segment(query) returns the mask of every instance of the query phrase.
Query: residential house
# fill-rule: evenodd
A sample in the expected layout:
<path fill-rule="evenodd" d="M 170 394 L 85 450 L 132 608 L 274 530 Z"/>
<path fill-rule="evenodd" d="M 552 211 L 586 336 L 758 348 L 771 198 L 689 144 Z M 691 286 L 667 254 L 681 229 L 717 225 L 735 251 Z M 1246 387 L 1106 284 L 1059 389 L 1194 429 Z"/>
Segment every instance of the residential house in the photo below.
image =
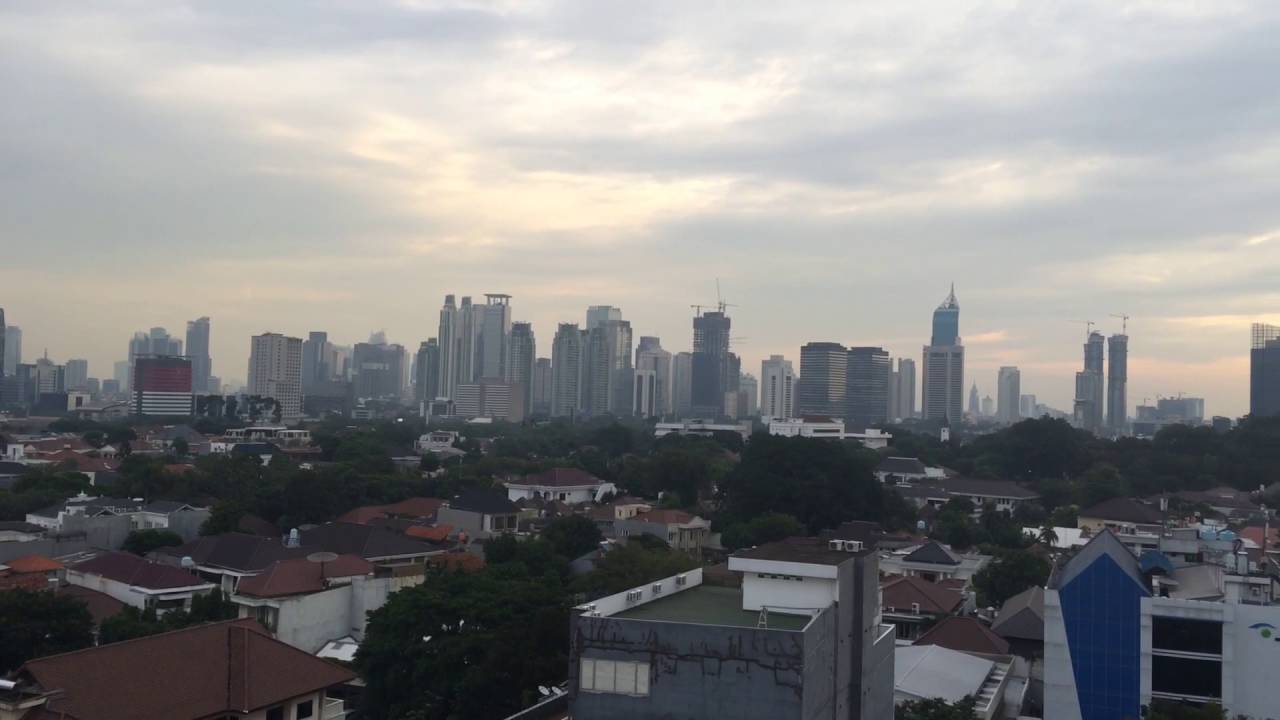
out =
<path fill-rule="evenodd" d="M 107 496 L 91 496 L 84 493 L 80 494 L 65 501 L 28 513 L 26 517 L 26 522 L 55 532 L 63 530 L 68 518 L 77 517 L 83 518 L 116 517 L 122 516 L 129 518 L 143 506 L 142 501 L 125 498 L 115 498 Z M 132 523 L 130 518 L 124 523 L 130 527 Z"/>
<path fill-rule="evenodd" d="M 217 536 L 204 536 L 180 546 L 160 548 L 151 555 L 159 561 L 174 566 L 181 566 L 184 559 L 190 558 L 194 564 L 194 570 L 200 577 L 218 584 L 225 595 L 235 592 L 239 579 L 259 574 L 276 561 L 293 558 L 301 558 L 319 549 L 287 545 L 287 540 L 240 533 L 225 533 Z"/>
<path fill-rule="evenodd" d="M 180 440 L 186 443 L 189 453 L 193 455 L 205 455 L 210 453 L 210 439 L 206 436 L 188 425 L 175 425 L 149 429 L 141 433 L 141 441 L 155 451 L 168 452 L 172 450 L 175 443 Z"/>
<path fill-rule="evenodd" d="M 302 530 L 300 538 L 301 545 L 315 550 L 359 557 L 376 564 L 385 566 L 414 564 L 423 565 L 429 556 L 442 552 L 447 548 L 439 544 L 412 537 L 385 527 L 342 522 L 332 522 Z"/>
<path fill-rule="evenodd" d="M 157 500 L 143 506 L 131 514 L 133 527 L 137 530 L 154 529 L 168 530 L 177 534 L 187 542 L 199 536 L 200 529 L 210 516 L 209 508 L 196 506 L 183 502 L 167 500 Z"/>
<path fill-rule="evenodd" d="M 66 569 L 66 579 L 68 583 L 100 591 L 128 605 L 141 609 L 153 609 L 159 614 L 178 609 L 189 609 L 193 597 L 206 594 L 215 589 L 216 585 L 195 575 L 186 569 L 151 561 L 126 552 L 113 551 L 72 565 Z"/>
<path fill-rule="evenodd" d="M 136 720 L 140 719 L 193 720 L 236 718 L 247 720 L 336 720 L 347 715 L 343 700 L 330 695 L 357 678 L 353 672 L 271 638 L 254 620 L 236 620 L 203 625 L 29 661 L 12 675 L 13 687 L 0 694 L 0 718 L 23 718 L 30 720 Z"/>
<path fill-rule="evenodd" d="M 126 605 L 122 602 L 102 592 L 81 586 L 63 583 L 55 588 L 56 594 L 72 598 L 84 605 L 90 613 L 95 629 L 95 635 L 102 622 L 115 616 L 121 612 Z"/>
<path fill-rule="evenodd" d="M 440 507 L 446 502 L 442 498 L 414 497 L 396 503 L 381 505 L 362 506 L 349 511 L 338 518 L 338 522 L 367 524 L 386 519 L 401 519 L 410 520 L 416 523 L 428 523 L 433 522 Z"/>
<path fill-rule="evenodd" d="M 939 509 L 951 499 L 960 498 L 967 500 L 973 505 L 975 515 L 980 513 L 988 504 L 998 510 L 1012 512 L 1018 505 L 1038 500 L 1039 494 L 1012 481 L 988 480 L 952 476 L 939 481 L 894 486 L 893 490 L 920 508 L 930 506 Z"/>
<path fill-rule="evenodd" d="M 1015 717 L 1018 709 L 1013 707 L 1013 715 L 1006 715 L 1004 702 L 1012 662 L 1011 658 L 986 658 L 932 644 L 900 647 L 895 651 L 895 702 L 899 704 L 909 701 L 940 700 L 952 705 L 970 697 L 975 701 L 975 715 L 982 720 L 991 720 L 998 717 Z"/>
<path fill-rule="evenodd" d="M 915 576 L 887 576 L 881 582 L 881 601 L 885 622 L 896 625 L 896 637 L 899 643 L 910 643 L 940 620 L 967 609 L 967 597 L 961 593 Z"/>
<path fill-rule="evenodd" d="M 915 641 L 915 645 L 938 645 L 953 650 L 973 654 L 1007 656 L 1010 651 L 1009 643 L 975 617 L 961 616 L 953 616 L 941 620 Z"/>
<path fill-rule="evenodd" d="M 893 485 L 921 482 L 928 480 L 938 479 L 946 475 L 940 468 L 929 468 L 917 458 L 891 456 L 882 460 L 874 470 L 874 474 L 881 483 Z"/>
<path fill-rule="evenodd" d="M 47 528 L 42 526 L 22 521 L 0 521 L 0 543 L 9 542 L 29 542 L 41 539 L 47 533 Z"/>
<path fill-rule="evenodd" d="M 39 555 L 30 555 L 8 560 L 0 564 L 0 590 L 19 588 L 31 590 L 46 590 L 58 583 L 65 571 L 65 566 L 59 561 Z"/>
<path fill-rule="evenodd" d="M 616 538 L 623 539 L 640 535 L 649 535 L 664 541 L 674 549 L 697 555 L 709 542 L 711 533 L 709 521 L 680 510 L 670 509 L 655 509 L 643 512 L 623 520 L 616 520 L 614 524 L 614 534 Z"/>
<path fill-rule="evenodd" d="M 615 486 L 600 479 L 583 470 L 572 468 L 555 468 L 539 473 L 527 475 L 519 480 L 506 482 L 509 500 L 513 502 L 532 499 L 553 500 L 569 504 L 589 503 L 599 500 L 605 493 L 616 492 Z"/>
<path fill-rule="evenodd" d="M 1077 517 L 1077 527 L 1095 536 L 1106 528 L 1120 534 L 1134 534 L 1159 535 L 1164 521 L 1164 514 L 1157 508 L 1126 497 L 1112 498 L 1080 511 Z"/>
<path fill-rule="evenodd" d="M 460 531 L 466 532 L 473 538 L 487 537 L 496 534 L 517 532 L 519 509 L 505 494 L 494 490 L 478 489 L 471 489 L 455 497 L 437 512 L 438 523 L 451 525 Z"/>
<path fill-rule="evenodd" d="M 1037 586 L 1033 586 L 1005 601 L 990 630 L 1008 642 L 1011 650 L 1016 655 L 1030 659 L 1043 657 L 1044 647 L 1044 588 Z"/>
<path fill-rule="evenodd" d="M 973 553 L 959 553 L 936 541 L 930 540 L 924 544 L 880 553 L 880 570 L 887 575 L 916 576 L 928 581 L 938 583 L 947 580 L 956 580 L 968 585 L 975 574 L 991 560 L 990 556 Z"/>

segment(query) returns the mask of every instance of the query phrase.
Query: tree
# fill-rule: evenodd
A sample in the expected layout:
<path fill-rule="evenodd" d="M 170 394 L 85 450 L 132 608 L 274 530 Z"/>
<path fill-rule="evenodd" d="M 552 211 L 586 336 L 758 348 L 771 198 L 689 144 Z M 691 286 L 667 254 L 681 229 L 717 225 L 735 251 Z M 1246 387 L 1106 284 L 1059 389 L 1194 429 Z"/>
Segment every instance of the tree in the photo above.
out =
<path fill-rule="evenodd" d="M 896 707 L 894 716 L 895 720 L 977 720 L 976 707 L 976 702 L 970 695 L 954 704 L 950 704 L 938 698 L 922 700 L 907 701 Z"/>
<path fill-rule="evenodd" d="M 1213 703 L 1209 703 L 1199 707 L 1188 705 L 1174 701 L 1154 700 L 1150 706 L 1144 709 L 1143 717 L 1149 720 L 1230 720 L 1230 717 L 1220 705 Z M 1236 717 L 1240 720 L 1247 720 L 1243 715 Z"/>
<path fill-rule="evenodd" d="M 184 457 L 189 454 L 190 449 L 188 441 L 182 437 L 177 437 L 172 443 L 172 449 L 175 455 L 180 457 Z"/>
<path fill-rule="evenodd" d="M 581 556 L 598 548 L 603 536 L 601 531 L 594 521 L 584 515 L 568 515 L 554 520 L 547 526 L 542 535 L 553 547 L 557 553 L 570 560 Z"/>
<path fill-rule="evenodd" d="M 1049 563 L 1041 557 L 1026 550 L 1004 550 L 974 576 L 974 584 L 979 593 L 978 600 L 980 605 L 990 607 L 999 607 L 1009 598 L 1033 586 L 1042 586 L 1047 580 L 1051 569 Z"/>
<path fill-rule="evenodd" d="M 616 593 L 699 567 L 698 562 L 686 554 L 669 548 L 662 540 L 645 535 L 628 538 L 627 544 L 612 548 L 597 563 L 594 571 L 578 579 L 574 589 L 596 598 Z"/>
<path fill-rule="evenodd" d="M 1059 541 L 1058 535 L 1052 525 L 1046 525 L 1040 528 L 1037 538 L 1038 542 L 1050 548 L 1055 547 Z"/>
<path fill-rule="evenodd" d="M 46 591 L 34 591 L 23 589 L 12 589 L 0 591 L 0 666 L 0 675 L 14 670 L 30 659 L 84 648 L 92 645 L 93 621 L 86 606 L 75 598 Z"/>
<path fill-rule="evenodd" d="M 124 542 L 122 549 L 139 556 L 144 556 L 160 547 L 173 547 L 182 545 L 184 541 L 181 536 L 171 531 L 162 529 L 144 529 L 130 532 Z"/>
<path fill-rule="evenodd" d="M 725 529 L 722 534 L 722 545 L 726 548 L 732 550 L 776 541 L 805 534 L 805 527 L 793 516 L 782 513 L 766 513 L 747 522 L 734 525 Z"/>
<path fill-rule="evenodd" d="M 158 619 L 154 609 L 150 608 L 142 610 L 132 606 L 126 606 L 117 614 L 102 621 L 99 628 L 99 643 L 104 645 L 147 636 L 157 634 L 164 631 L 165 627 Z"/>
<path fill-rule="evenodd" d="M 205 536 L 214 535 L 237 531 L 241 520 L 248 513 L 241 503 L 224 501 L 214 505 L 208 518 L 200 528 L 200 534 Z"/>

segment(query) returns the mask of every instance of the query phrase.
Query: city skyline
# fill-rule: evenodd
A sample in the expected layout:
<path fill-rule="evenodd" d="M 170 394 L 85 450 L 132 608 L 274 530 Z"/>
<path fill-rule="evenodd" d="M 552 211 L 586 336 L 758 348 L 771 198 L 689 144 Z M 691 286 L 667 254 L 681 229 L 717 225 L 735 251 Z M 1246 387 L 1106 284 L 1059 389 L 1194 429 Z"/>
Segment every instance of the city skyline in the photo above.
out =
<path fill-rule="evenodd" d="M 1128 403 L 1183 391 L 1210 399 L 1211 411 L 1236 416 L 1248 410 L 1248 324 L 1279 322 L 1280 218 L 1271 200 L 1280 188 L 1272 167 L 1276 105 L 1267 70 L 1279 61 L 1280 8 L 1260 1 L 1218 5 L 1087 3 L 1072 9 L 1021 7 L 974 10 L 942 3 L 905 3 L 881 10 L 837 4 L 789 16 L 764 3 L 735 7 L 740 23 L 718 24 L 699 6 L 589 8 L 559 3 L 454 7 L 446 3 L 307 8 L 219 4 L 172 12 L 16 2 L 0 10 L 4 64 L 13 73 L 0 150 L 0 237 L 18 249 L 0 269 L 8 321 L 23 328 L 27 357 L 85 358 L 100 377 L 120 358 L 118 343 L 139 327 L 164 326 L 177 335 L 191 318 L 210 316 L 215 373 L 243 382 L 247 337 L 273 329 L 300 337 L 317 328 L 350 345 L 378 326 L 408 349 L 433 335 L 435 322 L 424 315 L 449 288 L 500 289 L 520 299 L 520 316 L 544 339 L 592 303 L 624 307 L 636 333 L 661 337 L 673 352 L 685 351 L 690 303 L 713 304 L 716 276 L 734 307 L 735 352 L 746 369 L 814 340 L 883 347 L 894 357 L 919 358 L 921 320 L 952 279 L 965 299 L 965 372 L 989 393 L 1000 366 L 1019 366 L 1027 389 L 1051 406 L 1069 408 L 1078 364 L 1076 320 L 1093 319 L 1107 336 L 1120 329 L 1110 313 L 1131 314 Z M 146 277 L 103 294 L 102 279 Z"/>

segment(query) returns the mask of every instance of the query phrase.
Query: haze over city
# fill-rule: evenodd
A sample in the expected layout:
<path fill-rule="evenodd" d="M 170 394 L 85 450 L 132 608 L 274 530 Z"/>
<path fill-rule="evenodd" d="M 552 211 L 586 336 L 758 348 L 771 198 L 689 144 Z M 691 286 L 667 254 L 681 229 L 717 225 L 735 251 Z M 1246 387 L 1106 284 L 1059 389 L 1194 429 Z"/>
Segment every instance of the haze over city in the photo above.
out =
<path fill-rule="evenodd" d="M 9 323 L 23 327 L 25 357 L 88 358 L 92 374 L 108 378 L 133 332 L 161 325 L 179 336 L 187 319 L 211 316 L 215 374 L 243 381 L 250 336 L 273 329 L 297 336 L 320 328 L 342 343 L 362 342 L 375 329 L 409 348 L 435 335 L 442 296 L 510 293 L 516 320 L 531 320 L 544 356 L 558 322 L 582 322 L 587 305 L 618 305 L 639 335 L 659 335 L 670 350 L 689 349 L 693 304 L 714 305 L 717 277 L 732 308 L 734 346 L 747 372 L 812 340 L 883 346 L 896 357 L 919 358 L 932 312 L 955 282 L 969 380 L 993 396 L 998 366 L 1019 365 L 1023 390 L 1069 412 L 1087 319 L 1110 335 L 1129 314 L 1129 405 L 1180 392 L 1206 398 L 1207 413 L 1237 416 L 1248 411 L 1248 324 L 1280 321 L 1280 236 L 1276 72 L 1280 7 L 1266 2 L 1078 2 L 1065 5 L 902 2 L 889 7 L 809 4 L 803 14 L 771 3 L 610 5 L 503 2 L 96 4 L 81 8 L 34 1 L 0 7 L 0 246 L 0 287 Z"/>

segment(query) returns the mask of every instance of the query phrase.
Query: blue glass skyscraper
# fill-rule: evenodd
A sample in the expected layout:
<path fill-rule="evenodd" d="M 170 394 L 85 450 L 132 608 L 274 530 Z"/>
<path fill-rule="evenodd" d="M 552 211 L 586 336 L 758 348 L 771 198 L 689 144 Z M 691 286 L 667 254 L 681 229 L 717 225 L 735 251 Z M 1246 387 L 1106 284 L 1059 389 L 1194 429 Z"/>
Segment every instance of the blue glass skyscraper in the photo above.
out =
<path fill-rule="evenodd" d="M 949 295 L 938 308 L 934 311 L 932 323 L 932 335 L 930 345 L 935 346 L 953 346 L 959 344 L 959 306 L 954 293 L 954 284 L 952 284 Z"/>

